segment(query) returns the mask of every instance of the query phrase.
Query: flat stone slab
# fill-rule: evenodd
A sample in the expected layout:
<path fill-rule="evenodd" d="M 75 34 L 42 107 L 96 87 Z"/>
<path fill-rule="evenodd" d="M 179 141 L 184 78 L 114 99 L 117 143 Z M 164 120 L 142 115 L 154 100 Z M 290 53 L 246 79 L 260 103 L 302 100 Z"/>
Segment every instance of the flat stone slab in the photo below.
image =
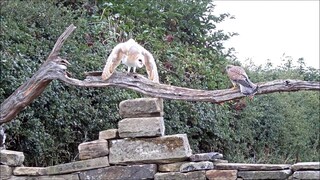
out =
<path fill-rule="evenodd" d="M 319 180 L 320 178 L 320 172 L 319 170 L 317 171 L 298 171 L 294 172 L 292 176 L 294 180 L 295 179 L 301 179 L 299 180 L 303 179 L 314 180 Z"/>
<path fill-rule="evenodd" d="M 7 180 L 80 180 L 78 174 L 74 173 L 76 174 L 67 174 L 61 175 L 45 176 L 38 176 L 34 177 L 30 176 L 10 176 L 12 177 Z"/>
<path fill-rule="evenodd" d="M 0 165 L 0 179 L 3 180 L 1 179 L 6 179 L 10 178 L 10 177 L 12 174 L 12 168 L 7 165 Z"/>
<path fill-rule="evenodd" d="M 236 180 L 237 178 L 237 170 L 210 170 L 206 171 L 206 176 L 208 180 L 222 180 L 226 179 L 227 180 Z"/>
<path fill-rule="evenodd" d="M 218 163 L 216 164 L 215 165 L 215 169 L 226 170 L 262 170 L 279 170 L 290 169 L 291 165 L 289 164 L 254 164 L 236 163 Z"/>
<path fill-rule="evenodd" d="M 228 163 L 228 160 L 218 159 L 216 159 L 210 162 L 213 162 L 214 165 L 222 163 Z"/>
<path fill-rule="evenodd" d="M 192 172 L 184 173 L 178 172 L 160 173 L 156 173 L 154 177 L 154 180 L 206 180 L 206 178 L 205 171 L 196 171 Z"/>
<path fill-rule="evenodd" d="M 0 150 L 0 164 L 2 164 L 10 166 L 21 166 L 24 161 L 25 157 L 23 153 L 23 152 L 14 151 L 8 150 Z"/>
<path fill-rule="evenodd" d="M 291 167 L 291 168 L 293 171 L 306 170 L 320 170 L 320 162 L 302 162 L 294 164 Z"/>
<path fill-rule="evenodd" d="M 180 166 L 180 172 L 187 172 L 196 171 L 205 170 L 209 170 L 214 168 L 213 163 L 209 161 L 204 161 L 200 162 L 191 162 L 185 163 Z"/>
<path fill-rule="evenodd" d="M 47 169 L 43 167 L 16 167 L 15 169 L 14 167 L 13 174 L 16 175 L 20 175 L 18 176 L 24 175 L 31 176 L 46 175 L 47 173 Z"/>
<path fill-rule="evenodd" d="M 118 129 L 107 129 L 109 130 L 100 131 L 99 134 L 99 139 L 109 140 L 112 139 L 118 139 L 119 137 Z"/>
<path fill-rule="evenodd" d="M 158 171 L 163 172 L 180 172 L 180 166 L 185 163 L 188 163 L 186 162 L 175 162 L 177 163 L 162 164 L 158 165 Z"/>
<path fill-rule="evenodd" d="M 110 146 L 109 159 L 110 164 L 119 164 L 142 163 L 169 163 L 182 161 L 186 159 L 191 156 L 192 152 L 189 144 L 188 139 L 186 134 L 177 134 L 175 135 L 166 136 L 151 138 L 138 138 L 130 139 L 130 138 L 115 140 L 111 140 Z"/>
<path fill-rule="evenodd" d="M 79 171 L 88 170 L 92 169 L 105 167 L 110 166 L 109 163 L 107 155 L 106 157 L 102 157 L 88 160 L 78 161 L 73 162 L 69 163 L 46 167 L 48 176 L 49 175 L 62 174 L 75 172 Z"/>
<path fill-rule="evenodd" d="M 153 164 L 144 164 L 146 165 L 141 165 L 121 166 L 111 166 L 109 167 L 80 172 L 79 175 L 80 179 L 91 180 L 120 180 L 149 179 L 153 179 L 155 174 L 157 171 L 157 165 Z"/>
<path fill-rule="evenodd" d="M 96 140 L 94 141 L 81 143 L 78 147 L 79 153 L 79 159 L 83 160 L 96 158 L 99 157 L 107 156 L 109 153 L 108 145 L 108 141 L 103 139 L 99 139 L 101 140 Z"/>
<path fill-rule="evenodd" d="M 223 158 L 223 154 L 216 152 L 208 152 L 210 153 L 206 153 L 194 154 L 190 156 L 190 161 L 196 162 L 201 161 L 215 161 L 217 159 L 221 159 Z"/>
<path fill-rule="evenodd" d="M 120 102 L 119 106 L 120 116 L 126 118 L 146 117 L 156 117 L 163 116 L 163 100 L 159 98 L 136 98 L 138 99 L 133 99 L 127 100 Z"/>
<path fill-rule="evenodd" d="M 142 118 L 127 118 L 120 121 L 119 120 L 118 127 L 119 135 L 121 138 L 130 137 L 150 137 L 163 136 L 164 134 L 165 129 L 163 117 L 144 117 Z"/>
<path fill-rule="evenodd" d="M 238 171 L 238 177 L 240 177 L 244 179 L 287 179 L 292 173 L 292 171 L 290 170 L 279 170 L 277 171 L 271 170 L 269 171 Z"/>

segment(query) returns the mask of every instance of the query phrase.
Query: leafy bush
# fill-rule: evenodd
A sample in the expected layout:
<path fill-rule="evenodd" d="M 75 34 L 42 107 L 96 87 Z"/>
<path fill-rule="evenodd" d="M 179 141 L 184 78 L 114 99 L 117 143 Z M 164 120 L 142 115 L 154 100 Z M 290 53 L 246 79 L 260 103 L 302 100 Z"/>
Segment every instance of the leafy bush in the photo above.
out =
<path fill-rule="evenodd" d="M 198 1 L 159 1 L 155 0 L 129 1 L 48 1 L 32 1 L 28 2 L 14 0 L 1 2 L 0 53 L 1 64 L 0 95 L 1 102 L 37 71 L 38 67 L 43 63 L 50 52 L 58 36 L 72 23 L 77 27 L 76 31 L 71 35 L 63 46 L 61 54 L 72 63 L 68 70 L 74 77 L 82 79 L 85 71 L 103 70 L 105 58 L 116 44 L 133 37 L 154 55 L 159 71 L 160 79 L 162 83 L 199 89 L 211 90 L 228 88 L 231 84 L 224 73 L 224 67 L 229 62 L 225 58 L 232 55 L 232 48 L 227 54 L 223 53 L 223 42 L 237 34 L 220 31 L 215 28 L 216 24 L 230 17 L 228 13 L 217 16 L 209 15 L 215 9 L 210 0 Z M 319 113 L 315 107 L 319 107 L 319 92 L 295 92 L 257 96 L 254 101 L 236 100 L 220 105 L 204 102 L 189 102 L 168 100 L 164 103 L 166 134 L 187 133 L 194 152 L 218 151 L 224 154 L 229 161 L 238 162 L 252 162 L 277 163 L 316 160 L 319 149 Z M 91 88 L 80 88 L 66 85 L 58 81 L 52 81 L 43 94 L 17 116 L 14 121 L 5 125 L 7 130 L 8 138 L 6 143 L 8 148 L 25 152 L 27 166 L 47 166 L 77 160 L 78 146 L 82 142 L 96 139 L 99 131 L 117 127 L 117 123 L 121 118 L 118 113 L 118 104 L 123 100 L 142 96 L 138 93 L 128 90 L 116 88 L 95 89 Z M 274 68 L 268 67 L 247 67 L 252 71 L 248 72 L 254 82 L 273 80 L 284 77 L 319 81 L 319 70 L 302 67 L 287 66 Z M 145 69 L 138 69 L 139 73 L 146 74 Z M 303 64 L 303 59 L 299 61 Z"/>

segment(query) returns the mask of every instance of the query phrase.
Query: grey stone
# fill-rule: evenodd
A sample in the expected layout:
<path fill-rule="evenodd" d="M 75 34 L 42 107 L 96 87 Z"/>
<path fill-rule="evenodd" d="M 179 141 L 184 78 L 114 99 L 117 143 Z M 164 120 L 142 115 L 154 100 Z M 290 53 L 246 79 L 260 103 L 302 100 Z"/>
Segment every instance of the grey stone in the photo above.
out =
<path fill-rule="evenodd" d="M 175 162 L 177 163 L 162 164 L 158 165 L 158 171 L 163 172 L 179 172 L 180 170 L 180 166 L 185 163 L 188 163 L 186 162 Z"/>
<path fill-rule="evenodd" d="M 292 171 L 290 170 L 283 170 L 275 171 L 271 170 L 269 171 L 238 171 L 238 177 L 240 177 L 244 179 L 287 179 L 292 173 Z"/>
<path fill-rule="evenodd" d="M 79 153 L 79 159 L 83 160 L 106 156 L 109 154 L 108 143 L 108 141 L 103 139 L 99 139 L 101 140 L 96 140 L 94 141 L 81 143 L 78 147 Z"/>
<path fill-rule="evenodd" d="M 236 180 L 237 178 L 237 170 L 210 170 L 206 171 L 206 176 L 208 180 L 223 180 L 227 179 L 228 180 Z"/>
<path fill-rule="evenodd" d="M 66 174 L 62 175 L 46 176 L 10 176 L 12 177 L 8 180 L 80 180 L 78 176 L 78 174 Z"/>
<path fill-rule="evenodd" d="M 108 157 L 106 156 L 107 157 L 102 157 L 88 160 L 78 161 L 73 162 L 69 163 L 56 165 L 54 166 L 50 166 L 46 168 L 47 170 L 48 175 L 60 174 L 71 173 L 73 172 L 87 170 L 92 169 L 105 167 L 109 166 Z"/>
<path fill-rule="evenodd" d="M 287 164 L 254 164 L 236 163 L 219 163 L 215 164 L 215 169 L 230 170 L 279 170 L 290 169 L 291 165 Z"/>
<path fill-rule="evenodd" d="M 320 172 L 319 170 L 317 171 L 298 171 L 294 172 L 292 177 L 294 178 L 292 179 L 299 179 L 318 180 L 320 179 Z"/>
<path fill-rule="evenodd" d="M 148 137 L 163 136 L 164 134 L 165 128 L 164 124 L 163 117 L 146 117 L 142 118 L 127 118 L 120 121 L 119 120 L 118 127 L 119 135 L 121 138 L 128 137 Z"/>
<path fill-rule="evenodd" d="M 294 164 L 291 167 L 291 168 L 293 171 L 304 170 L 320 170 L 320 162 L 302 162 Z"/>
<path fill-rule="evenodd" d="M 179 172 L 159 173 L 156 173 L 154 177 L 154 180 L 206 180 L 205 171 L 196 171 L 194 172 L 183 173 Z"/>
<path fill-rule="evenodd" d="M 146 165 L 141 165 L 121 166 L 112 166 L 93 170 L 85 171 L 80 172 L 79 176 L 81 180 L 110 180 L 132 180 L 149 179 L 153 179 L 155 174 L 157 170 L 157 165 L 153 164 L 144 164 Z"/>
<path fill-rule="evenodd" d="M 0 164 L 2 164 L 10 166 L 21 166 L 24 161 L 25 157 L 23 153 L 23 152 L 14 151 L 8 150 L 1 150 L 0 153 Z"/>
<path fill-rule="evenodd" d="M 211 161 L 211 163 L 212 161 L 214 165 L 222 163 L 228 163 L 228 160 L 216 159 Z"/>
<path fill-rule="evenodd" d="M 214 167 L 212 162 L 208 161 L 204 161 L 200 162 L 191 162 L 185 163 L 180 166 L 180 172 L 188 172 L 193 171 L 206 170 L 213 169 Z"/>
<path fill-rule="evenodd" d="M 192 151 L 191 151 L 187 136 L 186 134 L 179 134 L 175 135 L 165 136 L 153 138 L 142 138 L 111 140 L 109 158 L 110 164 L 119 164 L 142 163 L 169 163 L 182 161 L 186 159 L 191 155 Z"/>
<path fill-rule="evenodd" d="M 16 175 L 28 175 L 32 176 L 41 175 L 46 175 L 47 173 L 47 172 L 46 168 L 42 167 L 16 167 L 15 169 L 14 167 L 13 174 Z"/>
<path fill-rule="evenodd" d="M 0 179 L 3 180 L 10 178 L 10 177 L 12 174 L 12 168 L 7 165 L 0 165 Z"/>
<path fill-rule="evenodd" d="M 138 99 L 133 99 L 127 100 L 120 102 L 119 106 L 120 112 L 120 116 L 121 116 L 125 118 L 146 117 L 156 117 L 163 116 L 163 100 L 159 98 L 136 98 Z"/>
<path fill-rule="evenodd" d="M 222 159 L 223 157 L 223 155 L 217 152 L 211 152 L 207 153 L 193 154 L 194 155 L 190 156 L 190 161 L 196 162 L 201 161 L 215 161 L 217 159 Z"/>
<path fill-rule="evenodd" d="M 109 130 L 100 131 L 99 134 L 99 139 L 103 139 L 107 140 L 114 139 L 118 139 L 119 137 L 118 129 L 107 129 Z"/>

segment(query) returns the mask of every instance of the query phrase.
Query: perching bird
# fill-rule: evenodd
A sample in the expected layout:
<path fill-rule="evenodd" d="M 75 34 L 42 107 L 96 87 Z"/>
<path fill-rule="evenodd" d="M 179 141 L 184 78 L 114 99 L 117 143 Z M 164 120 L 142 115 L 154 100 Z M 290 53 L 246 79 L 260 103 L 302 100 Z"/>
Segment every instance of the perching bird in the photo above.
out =
<path fill-rule="evenodd" d="M 159 78 L 156 64 L 154 59 L 151 53 L 132 39 L 130 39 L 124 43 L 120 43 L 114 47 L 106 62 L 102 75 L 102 79 L 105 80 L 109 78 L 115 70 L 116 68 L 121 62 L 127 66 L 128 66 L 128 74 L 130 71 L 132 67 L 133 69 L 134 74 L 136 72 L 136 68 L 141 68 L 145 65 L 146 66 L 146 70 L 148 74 L 148 78 L 154 82 L 159 83 Z"/>
<path fill-rule="evenodd" d="M 257 92 L 258 88 L 258 86 L 252 83 L 249 79 L 245 71 L 242 67 L 238 66 L 228 65 L 227 64 L 226 69 L 227 74 L 233 85 L 233 89 L 236 89 L 236 85 L 239 85 L 241 93 L 247 96 L 251 96 L 255 94 Z"/>

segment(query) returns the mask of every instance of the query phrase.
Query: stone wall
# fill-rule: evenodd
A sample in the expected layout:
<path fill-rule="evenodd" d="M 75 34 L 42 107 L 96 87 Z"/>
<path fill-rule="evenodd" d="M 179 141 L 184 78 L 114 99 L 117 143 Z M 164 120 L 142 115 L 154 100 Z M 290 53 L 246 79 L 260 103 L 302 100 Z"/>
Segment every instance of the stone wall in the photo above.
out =
<path fill-rule="evenodd" d="M 163 104 L 162 100 L 154 98 L 139 98 L 141 99 L 127 100 L 120 103 L 120 115 L 125 118 L 118 123 L 118 129 L 108 129 L 99 133 L 99 139 L 89 142 L 85 142 L 79 145 L 79 160 L 69 163 L 46 167 L 23 167 L 24 156 L 22 152 L 6 150 L 1 150 L 0 173 L 0 179 L 19 180 L 104 180 L 126 179 L 128 180 L 141 179 L 170 180 L 189 180 L 250 179 L 320 179 L 320 166 L 319 162 L 306 162 L 294 164 L 255 164 L 229 163 L 223 159 L 223 155 L 217 152 L 213 152 L 198 154 L 193 154 L 190 147 L 186 134 L 165 135 L 165 131 L 163 115 Z"/>

